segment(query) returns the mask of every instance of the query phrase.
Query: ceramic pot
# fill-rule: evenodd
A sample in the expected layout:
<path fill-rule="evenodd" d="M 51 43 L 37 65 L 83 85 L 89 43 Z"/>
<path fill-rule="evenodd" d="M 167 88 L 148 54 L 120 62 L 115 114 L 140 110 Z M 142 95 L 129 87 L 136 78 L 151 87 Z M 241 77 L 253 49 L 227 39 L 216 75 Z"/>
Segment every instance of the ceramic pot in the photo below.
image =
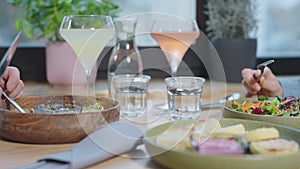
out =
<path fill-rule="evenodd" d="M 216 40 L 212 42 L 219 55 L 221 62 L 222 62 L 225 73 L 227 83 L 228 82 L 241 82 L 242 78 L 241 74 L 241 70 L 244 68 L 255 68 L 257 60 L 256 57 L 256 49 L 257 43 L 256 39 L 216 39 Z M 218 76 L 216 74 L 216 80 L 218 80 Z"/>
<path fill-rule="evenodd" d="M 52 43 L 48 42 L 46 46 L 46 74 L 48 82 L 55 88 L 65 89 L 80 88 L 85 88 L 86 84 L 86 76 L 84 70 L 72 48 L 65 42 L 60 42 Z"/>

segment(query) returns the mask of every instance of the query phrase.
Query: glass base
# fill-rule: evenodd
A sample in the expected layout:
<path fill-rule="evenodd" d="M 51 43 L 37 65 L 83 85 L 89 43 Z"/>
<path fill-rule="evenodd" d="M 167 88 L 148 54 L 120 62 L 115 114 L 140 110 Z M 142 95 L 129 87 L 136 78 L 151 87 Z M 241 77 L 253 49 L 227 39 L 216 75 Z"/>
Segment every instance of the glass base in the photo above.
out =
<path fill-rule="evenodd" d="M 163 110 L 168 110 L 168 104 L 158 104 L 154 106 L 156 109 Z"/>
<path fill-rule="evenodd" d="M 131 111 L 121 111 L 121 113 L 120 111 L 121 117 L 130 118 L 141 116 L 145 114 L 145 112 L 143 111 L 133 111 L 135 112 Z"/>
<path fill-rule="evenodd" d="M 171 121 L 172 120 L 195 120 L 200 118 L 200 114 L 199 113 L 191 112 L 183 112 L 185 113 L 180 112 L 176 113 L 170 112 Z"/>

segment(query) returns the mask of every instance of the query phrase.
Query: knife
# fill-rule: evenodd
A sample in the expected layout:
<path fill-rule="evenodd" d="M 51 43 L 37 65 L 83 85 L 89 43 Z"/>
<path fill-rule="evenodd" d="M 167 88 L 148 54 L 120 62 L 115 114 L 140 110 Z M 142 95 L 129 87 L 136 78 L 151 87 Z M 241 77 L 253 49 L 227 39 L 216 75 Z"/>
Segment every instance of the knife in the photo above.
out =
<path fill-rule="evenodd" d="M 21 37 L 22 31 L 20 31 L 15 38 L 4 55 L 1 60 L 0 63 L 0 77 L 2 77 L 2 76 L 5 71 L 7 67 L 10 63 L 12 59 L 18 45 Z"/>

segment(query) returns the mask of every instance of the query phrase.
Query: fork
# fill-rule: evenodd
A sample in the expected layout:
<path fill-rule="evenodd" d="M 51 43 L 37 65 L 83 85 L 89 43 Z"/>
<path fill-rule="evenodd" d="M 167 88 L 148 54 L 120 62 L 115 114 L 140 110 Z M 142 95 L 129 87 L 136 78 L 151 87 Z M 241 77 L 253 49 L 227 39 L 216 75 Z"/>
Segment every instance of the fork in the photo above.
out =
<path fill-rule="evenodd" d="M 269 60 L 267 61 L 257 65 L 256 68 L 261 71 L 261 73 L 259 77 L 257 78 L 257 82 L 259 82 L 263 74 L 265 67 L 266 67 L 270 64 L 271 64 L 275 62 L 274 60 Z"/>

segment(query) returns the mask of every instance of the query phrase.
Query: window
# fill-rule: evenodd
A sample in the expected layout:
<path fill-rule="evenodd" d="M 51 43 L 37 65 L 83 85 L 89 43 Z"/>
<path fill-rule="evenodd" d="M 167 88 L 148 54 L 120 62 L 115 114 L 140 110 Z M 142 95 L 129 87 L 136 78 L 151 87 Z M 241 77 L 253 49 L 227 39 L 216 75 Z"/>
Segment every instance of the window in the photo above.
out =
<path fill-rule="evenodd" d="M 300 24 L 299 20 L 300 16 L 300 0 L 284 0 L 286 1 L 278 0 L 264 0 L 262 1 L 258 1 L 258 16 L 257 14 L 258 22 L 258 28 L 257 37 L 258 41 L 257 52 L 257 57 L 262 58 L 266 57 L 283 58 L 300 57 Z"/>
<path fill-rule="evenodd" d="M 190 0 L 186 1 L 178 0 L 153 0 L 149 1 L 145 0 L 116 0 L 115 2 L 119 5 L 122 10 L 119 15 L 120 17 L 133 14 L 138 16 L 139 21 L 136 30 L 137 35 L 136 40 L 138 46 L 153 46 L 157 43 L 152 39 L 148 33 L 150 31 L 152 22 L 154 18 L 159 17 L 163 17 L 163 15 L 159 15 L 159 13 L 169 14 L 170 15 L 175 15 L 184 18 L 192 19 L 196 19 L 196 0 Z"/>
<path fill-rule="evenodd" d="M 183 1 L 181 0 L 154 0 L 150 1 L 144 0 L 114 0 L 119 6 L 121 10 L 119 17 L 136 13 L 140 13 L 142 15 L 148 12 L 160 12 L 178 16 L 185 18 L 191 18 L 196 19 L 196 0 Z M 9 4 L 8 4 L 6 0 L 2 0 L 0 3 L 0 10 L 3 12 L 0 16 L 0 20 L 2 24 L 0 26 L 0 46 L 8 46 L 10 41 L 11 41 L 17 32 L 15 29 L 15 20 L 13 16 L 16 9 Z M 150 30 L 152 20 L 151 15 L 148 15 L 147 18 L 143 18 L 143 19 L 137 28 L 137 32 L 145 32 Z M 44 46 L 46 41 L 47 40 L 40 40 L 38 41 L 33 39 L 29 39 L 23 36 L 20 46 Z M 137 36 L 137 42 L 139 46 L 144 46 L 153 45 L 154 41 L 150 37 L 146 36 Z"/>

